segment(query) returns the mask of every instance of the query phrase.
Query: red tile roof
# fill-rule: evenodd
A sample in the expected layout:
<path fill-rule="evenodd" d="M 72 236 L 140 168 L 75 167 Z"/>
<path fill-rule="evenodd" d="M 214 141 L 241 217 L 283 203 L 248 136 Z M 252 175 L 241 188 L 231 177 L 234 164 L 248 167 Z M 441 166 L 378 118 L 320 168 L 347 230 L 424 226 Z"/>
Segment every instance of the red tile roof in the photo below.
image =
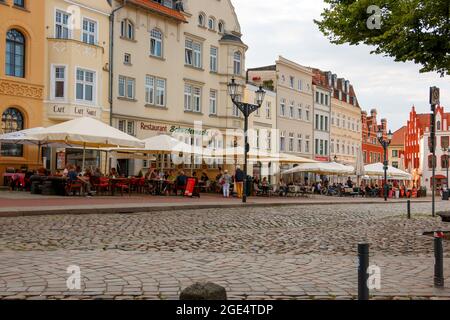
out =
<path fill-rule="evenodd" d="M 187 22 L 187 21 L 184 15 L 180 12 L 176 10 L 167 7 L 151 0 L 129 0 L 126 2 L 140 6 L 157 13 L 174 19 L 181 22 Z"/>
<path fill-rule="evenodd" d="M 405 136 L 407 129 L 406 125 L 398 130 L 393 134 L 393 139 L 391 143 L 391 145 L 396 146 L 403 146 L 405 143 Z"/>

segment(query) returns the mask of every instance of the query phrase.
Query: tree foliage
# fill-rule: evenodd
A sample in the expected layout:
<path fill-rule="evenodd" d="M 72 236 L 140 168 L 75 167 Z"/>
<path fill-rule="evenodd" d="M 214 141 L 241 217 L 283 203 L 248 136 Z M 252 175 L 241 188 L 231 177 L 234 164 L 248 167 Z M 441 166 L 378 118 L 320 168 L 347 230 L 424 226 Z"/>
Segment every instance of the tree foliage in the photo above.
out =
<path fill-rule="evenodd" d="M 321 31 L 332 43 L 356 45 L 363 44 L 375 47 L 373 53 L 392 57 L 397 61 L 405 62 L 411 61 L 422 66 L 420 72 L 436 72 L 444 76 L 445 74 L 450 75 L 450 0 L 325 0 L 328 6 L 321 15 L 321 21 L 315 21 Z M 380 28 L 370 29 L 366 22 L 373 17 L 371 12 L 367 13 L 370 5 L 377 5 L 380 9 Z"/>

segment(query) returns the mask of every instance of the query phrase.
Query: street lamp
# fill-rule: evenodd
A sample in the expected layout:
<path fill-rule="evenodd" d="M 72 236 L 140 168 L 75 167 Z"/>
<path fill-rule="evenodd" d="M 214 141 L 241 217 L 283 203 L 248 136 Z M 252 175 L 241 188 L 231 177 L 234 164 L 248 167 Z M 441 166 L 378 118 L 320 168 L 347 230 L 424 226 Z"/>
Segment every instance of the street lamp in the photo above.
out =
<path fill-rule="evenodd" d="M 256 92 L 256 104 L 245 103 L 238 101 L 239 91 L 239 83 L 238 85 L 233 77 L 228 85 L 228 92 L 234 105 L 243 113 L 245 121 L 244 124 L 245 146 L 244 157 L 244 185 L 243 192 L 244 190 L 243 199 L 243 203 L 247 203 L 247 172 L 248 154 L 250 147 L 248 141 L 248 119 L 250 115 L 261 107 L 263 103 L 266 94 L 261 85 Z"/>
<path fill-rule="evenodd" d="M 382 146 L 384 151 L 384 168 L 383 166 L 384 172 L 384 198 L 386 202 L 388 198 L 387 172 L 388 168 L 388 163 L 387 156 L 388 148 L 390 145 L 393 138 L 393 134 L 390 130 L 387 136 L 387 140 L 384 140 L 382 130 L 380 129 L 377 133 L 377 137 L 379 142 Z"/>

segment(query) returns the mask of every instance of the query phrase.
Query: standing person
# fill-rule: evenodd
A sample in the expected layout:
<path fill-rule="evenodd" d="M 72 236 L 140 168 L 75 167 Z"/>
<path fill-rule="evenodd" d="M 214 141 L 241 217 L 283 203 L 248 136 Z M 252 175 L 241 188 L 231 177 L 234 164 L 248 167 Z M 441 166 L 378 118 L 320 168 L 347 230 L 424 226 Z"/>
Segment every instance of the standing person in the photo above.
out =
<path fill-rule="evenodd" d="M 244 177 L 244 173 L 241 169 L 240 166 L 237 166 L 235 174 L 235 176 L 236 190 L 238 198 L 242 198 L 243 196 Z"/>
<path fill-rule="evenodd" d="M 223 175 L 221 179 L 222 180 L 223 188 L 223 195 L 225 198 L 229 198 L 230 196 L 230 188 L 232 180 L 232 177 L 229 175 L 227 170 L 225 170 Z"/>

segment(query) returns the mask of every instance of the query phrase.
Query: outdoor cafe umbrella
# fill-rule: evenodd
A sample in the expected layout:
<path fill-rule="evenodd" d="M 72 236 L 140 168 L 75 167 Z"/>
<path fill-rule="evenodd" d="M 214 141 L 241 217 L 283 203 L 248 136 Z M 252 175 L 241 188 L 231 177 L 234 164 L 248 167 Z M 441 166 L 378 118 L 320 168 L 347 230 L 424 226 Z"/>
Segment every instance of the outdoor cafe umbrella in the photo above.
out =
<path fill-rule="evenodd" d="M 65 143 L 52 143 L 50 142 L 44 143 L 39 139 L 33 136 L 33 134 L 39 133 L 44 131 L 46 129 L 43 127 L 35 127 L 37 128 L 32 128 L 14 132 L 12 132 L 0 135 L 0 144 L 5 144 L 28 145 L 34 145 L 38 147 L 38 162 L 40 161 L 40 157 L 41 147 L 46 146 L 44 147 L 49 147 L 62 148 L 71 146 Z"/>
<path fill-rule="evenodd" d="M 392 167 L 393 166 L 388 166 L 387 174 L 389 180 L 411 180 L 412 176 L 408 173 L 396 168 Z M 381 163 L 377 163 L 373 164 L 367 165 L 365 167 L 365 173 L 367 176 L 376 177 L 383 177 L 384 175 L 384 165 Z"/>
<path fill-rule="evenodd" d="M 283 172 L 282 174 L 291 174 L 301 172 L 308 172 L 320 174 L 350 174 L 354 172 L 354 167 L 344 165 L 333 162 L 329 163 L 321 162 L 317 162 L 315 163 L 304 163 L 297 166 L 289 170 Z"/>
<path fill-rule="evenodd" d="M 75 145 L 83 147 L 83 170 L 85 165 L 86 148 L 96 149 L 118 147 L 143 147 L 144 144 L 138 139 L 127 134 L 100 121 L 89 117 L 82 117 L 55 125 L 38 132 L 31 134 L 30 136 L 39 140 L 43 143 L 61 143 L 71 145 Z"/>

